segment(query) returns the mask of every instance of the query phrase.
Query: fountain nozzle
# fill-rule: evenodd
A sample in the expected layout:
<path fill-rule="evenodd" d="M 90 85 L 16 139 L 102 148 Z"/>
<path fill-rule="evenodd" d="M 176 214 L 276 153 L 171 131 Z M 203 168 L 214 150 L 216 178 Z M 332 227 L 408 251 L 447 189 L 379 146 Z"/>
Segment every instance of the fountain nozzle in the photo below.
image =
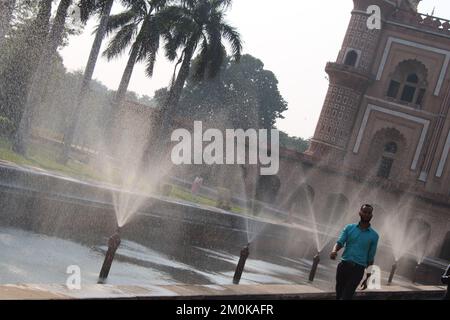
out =
<path fill-rule="evenodd" d="M 121 243 L 120 232 L 120 227 L 118 227 L 115 233 L 109 238 L 108 243 L 108 249 L 106 253 L 105 257 L 100 273 L 99 278 L 97 283 L 100 284 L 104 284 L 109 274 L 110 269 L 116 252 Z"/>
<path fill-rule="evenodd" d="M 319 262 L 320 262 L 320 252 L 319 252 L 314 256 L 313 261 L 312 267 L 309 276 L 309 281 L 312 282 L 313 282 L 315 277 Z"/>
<path fill-rule="evenodd" d="M 392 266 L 388 281 L 388 284 L 391 284 L 395 273 L 397 268 L 397 262 L 396 260 Z"/>
<path fill-rule="evenodd" d="M 419 266 L 420 268 L 420 263 L 417 263 L 415 267 L 415 268 L 412 281 L 413 284 L 417 283 L 418 274 Z"/>
<path fill-rule="evenodd" d="M 233 283 L 237 285 L 240 281 L 245 265 L 247 259 L 249 255 L 249 249 L 250 243 L 249 243 L 241 250 L 240 254 L 240 258 L 234 274 Z"/>

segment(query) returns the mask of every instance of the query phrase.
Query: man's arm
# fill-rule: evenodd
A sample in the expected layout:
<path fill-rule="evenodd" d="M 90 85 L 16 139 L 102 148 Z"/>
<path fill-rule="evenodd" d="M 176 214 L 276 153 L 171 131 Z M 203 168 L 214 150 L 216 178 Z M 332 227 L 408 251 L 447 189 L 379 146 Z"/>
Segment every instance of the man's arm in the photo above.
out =
<path fill-rule="evenodd" d="M 343 247 L 340 243 L 336 243 L 333 248 L 332 252 L 330 254 L 330 259 L 335 260 L 337 256 L 337 254 Z"/>
<path fill-rule="evenodd" d="M 345 243 L 346 243 L 348 235 L 348 230 L 349 226 L 347 225 L 341 232 L 337 241 L 337 242 L 333 248 L 332 252 L 330 254 L 330 259 L 335 260 L 337 256 L 338 251 L 343 248 Z"/>

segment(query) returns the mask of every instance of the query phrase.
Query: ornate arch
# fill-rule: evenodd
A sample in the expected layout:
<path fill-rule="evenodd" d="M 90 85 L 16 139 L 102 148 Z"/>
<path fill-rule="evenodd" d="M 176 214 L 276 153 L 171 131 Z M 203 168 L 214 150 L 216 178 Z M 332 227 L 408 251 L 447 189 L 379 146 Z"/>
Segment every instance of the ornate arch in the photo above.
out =
<path fill-rule="evenodd" d="M 289 219 L 291 219 L 293 214 L 298 215 L 304 215 L 311 207 L 315 197 L 315 192 L 312 186 L 306 183 L 302 183 L 302 184 L 298 186 L 295 190 L 289 197 L 287 206 L 289 211 Z"/>
<path fill-rule="evenodd" d="M 396 68 L 389 74 L 390 81 L 387 83 L 386 94 L 387 97 L 401 103 L 407 104 L 416 107 L 421 107 L 424 101 L 426 90 L 428 86 L 428 69 L 422 62 L 416 59 L 407 59 L 409 60 L 404 60 L 398 64 Z"/>
<path fill-rule="evenodd" d="M 392 158 L 393 166 L 391 170 L 393 178 L 399 175 L 401 168 L 406 165 L 405 157 L 408 153 L 409 145 L 408 140 L 397 128 L 391 127 L 385 127 L 378 130 L 373 136 L 371 140 L 369 150 L 366 161 L 368 167 L 374 169 L 369 171 L 371 175 L 377 175 L 382 160 L 385 156 Z M 393 144 L 395 145 L 395 153 L 390 150 L 386 150 L 386 147 Z"/>

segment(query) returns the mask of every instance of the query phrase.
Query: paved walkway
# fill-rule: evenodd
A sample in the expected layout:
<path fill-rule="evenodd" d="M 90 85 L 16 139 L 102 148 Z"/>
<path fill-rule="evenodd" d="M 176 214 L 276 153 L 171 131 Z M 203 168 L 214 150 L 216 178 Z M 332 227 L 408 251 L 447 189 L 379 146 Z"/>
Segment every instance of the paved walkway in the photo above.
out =
<path fill-rule="evenodd" d="M 0 290 L 0 300 L 43 300 L 80 299 L 147 299 L 156 300 L 167 299 L 171 300 L 184 299 L 294 299 L 298 300 L 307 299 L 334 299 L 334 292 L 326 292 L 310 286 L 302 285 L 228 285 L 224 286 L 214 285 L 201 285 L 140 286 L 85 285 L 81 290 L 69 290 L 65 285 L 1 285 Z M 441 286 L 412 286 L 408 287 L 394 286 L 385 286 L 380 290 L 358 291 L 356 298 L 367 299 L 437 299 L 444 295 L 445 288 Z"/>

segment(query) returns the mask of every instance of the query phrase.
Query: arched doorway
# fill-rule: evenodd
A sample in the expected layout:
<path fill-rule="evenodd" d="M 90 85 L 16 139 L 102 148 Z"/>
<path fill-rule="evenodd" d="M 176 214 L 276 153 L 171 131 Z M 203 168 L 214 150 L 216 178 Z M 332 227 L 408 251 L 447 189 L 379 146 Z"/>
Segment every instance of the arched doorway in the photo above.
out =
<path fill-rule="evenodd" d="M 406 240 L 409 244 L 410 249 L 418 258 L 420 260 L 426 255 L 428 247 L 430 236 L 431 238 L 431 225 L 423 219 L 417 218 L 413 218 L 408 221 L 406 229 L 406 237 L 405 242 Z"/>
<path fill-rule="evenodd" d="M 311 208 L 312 210 L 312 205 L 315 196 L 315 192 L 313 188 L 309 185 L 304 183 L 297 188 L 289 197 L 287 206 L 289 213 L 288 220 L 292 220 L 293 217 L 307 217 L 310 213 Z"/>

